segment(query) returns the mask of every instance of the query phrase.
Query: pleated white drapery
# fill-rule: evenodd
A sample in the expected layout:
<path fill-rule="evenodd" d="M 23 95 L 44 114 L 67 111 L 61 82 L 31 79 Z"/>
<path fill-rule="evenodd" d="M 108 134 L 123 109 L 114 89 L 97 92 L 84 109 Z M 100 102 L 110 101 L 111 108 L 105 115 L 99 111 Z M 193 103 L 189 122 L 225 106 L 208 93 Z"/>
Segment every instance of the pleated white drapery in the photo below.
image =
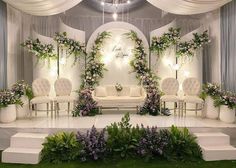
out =
<path fill-rule="evenodd" d="M 146 0 L 150 3 L 156 7 L 160 9 L 170 13 L 183 15 L 198 14 L 208 12 L 219 8 L 227 3 L 231 1 L 232 0 Z"/>
<path fill-rule="evenodd" d="M 231 1 L 232 0 L 146 0 L 150 3 L 158 8 L 162 9 L 164 11 L 171 13 L 184 15 L 195 14 L 203 13 L 211 11 L 216 9 Z M 82 1 L 83 0 L 3 0 L 3 1 L 22 11 L 32 15 L 44 16 L 58 14 L 64 12 L 69 9 L 73 7 Z"/>
<path fill-rule="evenodd" d="M 58 14 L 64 12 L 69 9 L 75 6 L 83 0 L 2 0 L 14 7 L 22 11 L 32 15 L 43 16 L 53 15 Z"/>

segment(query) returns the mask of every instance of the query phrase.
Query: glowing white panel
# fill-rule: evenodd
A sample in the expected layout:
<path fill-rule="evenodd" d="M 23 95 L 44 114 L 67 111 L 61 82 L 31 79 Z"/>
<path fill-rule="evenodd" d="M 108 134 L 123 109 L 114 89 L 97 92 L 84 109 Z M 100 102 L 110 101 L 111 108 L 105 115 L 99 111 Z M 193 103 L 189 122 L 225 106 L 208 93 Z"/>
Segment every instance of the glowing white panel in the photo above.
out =
<path fill-rule="evenodd" d="M 66 50 L 60 50 L 60 77 L 67 78 L 72 81 L 72 90 L 75 91 L 79 89 L 81 82 L 80 76 L 83 71 L 84 65 L 84 56 L 80 56 L 80 58 L 76 64 L 74 65 L 73 66 L 74 60 L 74 55 L 72 55 L 68 56 L 68 52 L 67 54 Z M 60 32 L 65 32 L 67 33 L 67 37 L 75 40 L 80 42 L 82 44 L 86 43 L 85 42 L 85 32 L 77 29 L 75 29 L 63 23 L 61 19 L 60 20 Z M 75 95 L 78 94 L 74 92 L 71 94 Z"/>
<path fill-rule="evenodd" d="M 50 60 L 50 62 L 47 60 L 39 60 L 38 64 L 37 61 L 37 59 L 34 55 L 33 58 L 33 65 L 34 63 L 33 72 L 33 79 L 40 78 L 44 78 L 48 79 L 51 85 L 50 97 L 51 96 L 55 96 L 54 87 L 54 83 L 57 78 L 57 61 L 55 60 Z M 36 32 L 34 32 L 33 35 L 33 39 L 39 38 L 38 39 L 42 42 L 40 43 L 47 44 L 53 44 L 56 50 L 56 44 L 53 38 L 48 37 L 41 35 Z"/>
<path fill-rule="evenodd" d="M 182 62 L 183 64 L 179 70 L 178 73 L 178 79 L 181 84 L 187 77 L 194 77 L 198 79 L 201 84 L 202 82 L 202 72 L 203 67 L 202 62 L 202 50 L 200 49 L 194 53 L 194 57 L 192 59 L 186 60 L 180 59 L 177 61 L 181 64 Z M 190 41 L 192 38 L 193 40 L 193 33 L 201 33 L 203 32 L 202 28 L 199 28 L 185 35 L 181 38 L 181 41 Z"/>
<path fill-rule="evenodd" d="M 175 52 L 175 48 L 174 46 L 169 48 L 166 51 L 159 56 L 156 54 L 151 54 L 151 67 L 152 69 L 162 80 L 166 78 L 171 77 L 175 78 L 175 68 L 176 59 Z M 156 29 L 151 32 L 150 33 L 150 40 L 152 40 L 152 37 L 159 37 L 168 32 L 168 29 L 172 27 L 176 27 L 176 22 L 175 20 L 170 23 L 160 28 Z"/>
<path fill-rule="evenodd" d="M 104 73 L 104 77 L 100 82 L 101 85 L 106 85 L 120 83 L 123 85 L 137 85 L 138 81 L 135 76 L 136 74 L 135 73 L 131 73 L 132 69 L 130 65 L 130 60 L 132 60 L 132 50 L 134 47 L 134 43 L 123 34 L 130 32 L 128 31 L 132 30 L 136 32 L 137 32 L 138 36 L 143 40 L 146 52 L 148 53 L 149 52 L 148 48 L 149 48 L 148 42 L 147 40 L 141 31 L 133 25 L 123 22 L 112 22 L 105 24 L 98 28 L 91 36 L 87 44 L 87 51 L 91 51 L 90 50 L 98 34 L 104 31 L 106 31 L 111 32 L 111 36 L 108 40 L 107 38 L 101 52 L 103 53 L 102 61 L 106 64 L 106 68 L 109 70 Z"/>

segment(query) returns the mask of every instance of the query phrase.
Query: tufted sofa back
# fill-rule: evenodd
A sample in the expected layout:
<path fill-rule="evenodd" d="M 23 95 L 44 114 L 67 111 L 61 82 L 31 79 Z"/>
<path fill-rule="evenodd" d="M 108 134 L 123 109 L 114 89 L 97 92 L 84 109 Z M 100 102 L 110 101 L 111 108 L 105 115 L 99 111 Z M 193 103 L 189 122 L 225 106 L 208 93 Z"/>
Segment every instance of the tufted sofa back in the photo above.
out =
<path fill-rule="evenodd" d="M 50 83 L 47 79 L 43 78 L 38 78 L 34 80 L 32 84 L 32 86 L 33 92 L 35 96 L 48 96 L 51 88 Z"/>
<path fill-rule="evenodd" d="M 185 95 L 195 95 L 199 94 L 201 87 L 199 81 L 195 78 L 188 78 L 184 80 L 183 83 L 183 91 Z"/>
<path fill-rule="evenodd" d="M 70 80 L 65 78 L 59 78 L 59 80 L 58 78 L 54 84 L 55 90 L 57 96 L 69 96 L 71 94 L 72 88 L 72 84 Z"/>
<path fill-rule="evenodd" d="M 176 95 L 179 89 L 179 84 L 178 80 L 177 80 L 174 78 L 167 78 L 163 80 L 161 86 L 162 91 L 167 95 Z"/>

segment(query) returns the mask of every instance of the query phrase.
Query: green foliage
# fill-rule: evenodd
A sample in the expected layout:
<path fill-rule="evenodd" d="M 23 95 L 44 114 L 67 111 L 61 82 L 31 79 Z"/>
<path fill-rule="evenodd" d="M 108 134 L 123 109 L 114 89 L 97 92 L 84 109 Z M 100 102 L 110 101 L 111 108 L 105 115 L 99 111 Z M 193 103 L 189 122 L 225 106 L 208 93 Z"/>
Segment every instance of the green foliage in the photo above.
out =
<path fill-rule="evenodd" d="M 82 74 L 82 80 L 81 89 L 88 88 L 88 89 L 92 89 L 97 85 L 99 84 L 99 80 L 104 77 L 104 71 L 106 70 L 105 66 L 106 65 L 101 62 L 102 53 L 101 55 L 101 49 L 106 39 L 110 37 L 111 36 L 110 32 L 109 32 L 103 31 L 105 32 L 100 33 L 95 40 L 93 47 L 92 45 L 91 51 L 87 56 L 86 68 L 84 74 Z"/>
<path fill-rule="evenodd" d="M 177 57 L 185 57 L 190 58 L 194 56 L 194 51 L 203 47 L 203 45 L 208 44 L 210 42 L 208 32 L 207 30 L 205 31 L 201 34 L 197 33 L 193 33 L 193 37 L 194 36 L 192 40 L 186 42 L 182 42 L 178 43 L 177 48 Z"/>
<path fill-rule="evenodd" d="M 165 134 L 169 136 L 169 144 L 166 146 L 168 146 L 164 151 L 163 149 L 164 154 L 163 154 L 167 159 L 174 160 L 185 160 L 191 158 L 201 158 L 202 156 L 201 150 L 199 146 L 196 142 L 196 137 L 191 134 L 187 128 L 180 129 L 176 128 L 178 127 L 172 126 L 170 130 L 170 133 L 167 133 Z"/>
<path fill-rule="evenodd" d="M 63 33 L 56 32 L 54 38 L 54 39 L 57 43 L 60 48 L 65 48 L 68 52 L 69 55 L 73 55 L 74 57 L 74 61 L 73 66 L 78 61 L 79 57 L 86 55 L 85 46 L 85 45 L 80 43 L 80 42 L 73 39 L 67 37 L 67 33 L 65 32 L 61 32 Z"/>
<path fill-rule="evenodd" d="M 177 44 L 177 43 L 180 39 L 180 28 L 171 28 L 173 27 L 169 28 L 168 32 L 163 34 L 161 37 L 153 37 L 152 40 L 150 49 L 152 51 L 150 52 L 157 53 L 158 55 L 162 53 L 168 48 L 173 45 Z"/>
<path fill-rule="evenodd" d="M 29 38 L 25 42 L 21 44 L 21 46 L 26 48 L 29 52 L 34 53 L 38 60 L 43 59 L 48 59 L 48 60 L 52 59 L 56 59 L 58 55 L 54 54 L 54 46 L 51 44 L 42 44 L 40 40 L 38 38 L 34 40 Z"/>
<path fill-rule="evenodd" d="M 77 142 L 76 137 L 74 133 L 71 133 L 61 132 L 48 137 L 47 137 L 46 141 L 43 145 L 44 147 L 42 151 L 42 156 L 43 160 L 48 162 L 57 163 L 73 161 L 77 159 L 80 153 L 81 145 Z"/>
<path fill-rule="evenodd" d="M 107 143 L 108 152 L 113 156 L 118 156 L 122 158 L 125 158 L 129 156 L 133 156 L 135 154 L 135 150 L 138 144 L 139 139 L 141 138 L 142 132 L 140 128 L 138 126 L 134 127 L 129 123 L 130 119 L 129 114 L 128 112 L 122 119 L 121 122 L 111 124 L 111 125 L 106 128 L 108 134 Z"/>
<path fill-rule="evenodd" d="M 130 64 L 133 70 L 136 74 L 136 77 L 144 87 L 146 89 L 147 95 L 144 105 L 141 109 L 140 113 L 139 114 L 143 115 L 147 113 L 151 115 L 156 115 L 160 114 L 159 111 L 160 92 L 158 87 L 159 83 L 159 79 L 156 75 L 156 74 L 151 71 L 148 66 L 147 59 L 147 55 L 144 48 L 143 41 L 138 37 L 136 32 L 132 31 L 129 31 L 131 32 L 124 34 L 135 43 L 135 47 L 133 50 L 133 56 L 134 54 L 133 60 L 131 60 Z"/>

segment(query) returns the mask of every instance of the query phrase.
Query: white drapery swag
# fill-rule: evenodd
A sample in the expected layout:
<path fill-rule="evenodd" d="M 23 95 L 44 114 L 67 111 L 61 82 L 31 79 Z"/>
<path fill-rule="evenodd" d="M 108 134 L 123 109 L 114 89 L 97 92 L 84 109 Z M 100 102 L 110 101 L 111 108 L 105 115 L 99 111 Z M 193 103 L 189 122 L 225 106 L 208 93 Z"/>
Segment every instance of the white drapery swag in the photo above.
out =
<path fill-rule="evenodd" d="M 183 15 L 198 14 L 208 12 L 219 8 L 227 3 L 231 1 L 232 0 L 146 0 L 150 3 L 156 7 L 167 12 L 175 14 Z"/>
<path fill-rule="evenodd" d="M 14 7 L 22 11 L 32 15 L 43 16 L 53 15 L 58 14 L 64 12 L 69 9 L 75 6 L 83 0 L 2 0 Z"/>
<path fill-rule="evenodd" d="M 231 1 L 232 0 L 146 0 L 150 3 L 158 8 L 162 9 L 164 11 L 171 13 L 183 15 L 197 14 L 202 13 L 208 12 L 216 9 Z M 73 7 L 82 1 L 83 0 L 4 0 L 5 2 L 22 11 L 32 15 L 45 16 L 57 14 L 64 12 L 69 9 Z"/>

